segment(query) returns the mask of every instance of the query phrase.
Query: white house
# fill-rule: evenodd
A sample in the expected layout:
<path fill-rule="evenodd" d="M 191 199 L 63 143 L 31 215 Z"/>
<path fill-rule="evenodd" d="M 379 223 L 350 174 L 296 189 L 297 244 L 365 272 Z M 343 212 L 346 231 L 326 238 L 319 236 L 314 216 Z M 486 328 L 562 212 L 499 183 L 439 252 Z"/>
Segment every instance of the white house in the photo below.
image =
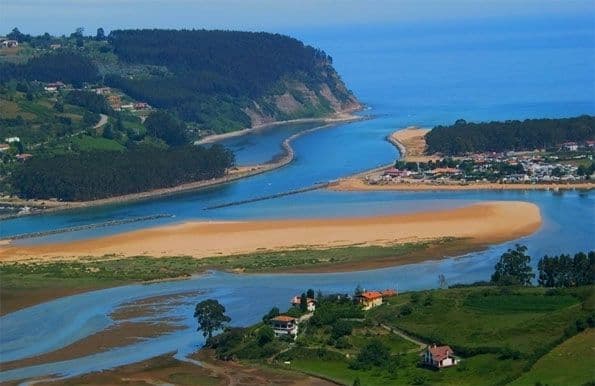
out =
<path fill-rule="evenodd" d="M 571 151 L 577 151 L 578 149 L 578 144 L 575 142 L 566 142 L 562 144 L 564 145 L 563 146 L 566 150 Z"/>
<path fill-rule="evenodd" d="M 448 367 L 456 365 L 459 361 L 454 355 L 454 353 L 450 346 L 437 346 L 434 344 L 427 347 L 425 351 L 421 355 L 421 362 L 423 365 L 432 367 L 440 369 L 441 368 Z"/>
<path fill-rule="evenodd" d="M 20 142 L 20 138 L 18 137 L 9 137 L 5 139 L 5 142 L 8 143 Z"/>
<path fill-rule="evenodd" d="M 9 48 L 18 47 L 19 44 L 17 40 L 5 39 L 7 40 L 3 40 L 0 42 L 0 46 L 3 48 Z"/>
<path fill-rule="evenodd" d="M 280 315 L 270 320 L 271 326 L 272 327 L 276 337 L 284 337 L 289 336 L 295 339 L 298 333 L 298 324 L 297 319 L 286 315 Z"/>
<path fill-rule="evenodd" d="M 316 303 L 315 299 L 309 298 L 308 297 L 306 301 L 307 307 L 307 311 L 312 312 L 314 312 L 316 308 Z M 301 296 L 294 296 L 291 302 L 292 306 L 299 307 L 301 304 Z"/>

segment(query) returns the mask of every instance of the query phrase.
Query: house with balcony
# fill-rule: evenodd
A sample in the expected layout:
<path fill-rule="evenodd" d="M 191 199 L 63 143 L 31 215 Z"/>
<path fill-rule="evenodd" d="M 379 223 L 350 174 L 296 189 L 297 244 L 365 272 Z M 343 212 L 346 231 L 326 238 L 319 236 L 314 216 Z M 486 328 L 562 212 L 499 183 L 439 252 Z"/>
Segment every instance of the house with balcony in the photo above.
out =
<path fill-rule="evenodd" d="M 277 338 L 288 337 L 295 339 L 298 333 L 298 321 L 296 318 L 285 315 L 280 315 L 271 319 L 270 323 Z"/>

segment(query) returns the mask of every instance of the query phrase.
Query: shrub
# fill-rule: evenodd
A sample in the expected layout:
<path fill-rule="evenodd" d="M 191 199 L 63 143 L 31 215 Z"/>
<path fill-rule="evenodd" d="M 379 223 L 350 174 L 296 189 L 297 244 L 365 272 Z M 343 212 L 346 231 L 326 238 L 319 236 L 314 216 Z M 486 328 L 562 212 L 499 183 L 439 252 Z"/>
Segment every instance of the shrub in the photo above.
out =
<path fill-rule="evenodd" d="M 406 316 L 412 313 L 412 307 L 408 305 L 404 305 L 400 310 L 400 315 L 402 316 Z"/>
<path fill-rule="evenodd" d="M 273 329 L 270 326 L 266 325 L 261 328 L 260 328 L 258 332 L 257 338 L 258 344 L 262 346 L 274 340 L 275 336 Z"/>
<path fill-rule="evenodd" d="M 347 349 L 352 347 L 347 337 L 345 336 L 341 336 L 335 343 L 335 347 L 338 349 Z"/>
<path fill-rule="evenodd" d="M 348 322 L 343 320 L 337 320 L 332 326 L 331 334 L 331 338 L 334 340 L 338 340 L 340 338 L 351 334 L 353 329 L 352 325 Z"/>
<path fill-rule="evenodd" d="M 361 349 L 355 361 L 349 366 L 354 369 L 369 369 L 372 367 L 385 367 L 390 359 L 390 349 L 382 343 L 379 339 L 373 339 Z"/>

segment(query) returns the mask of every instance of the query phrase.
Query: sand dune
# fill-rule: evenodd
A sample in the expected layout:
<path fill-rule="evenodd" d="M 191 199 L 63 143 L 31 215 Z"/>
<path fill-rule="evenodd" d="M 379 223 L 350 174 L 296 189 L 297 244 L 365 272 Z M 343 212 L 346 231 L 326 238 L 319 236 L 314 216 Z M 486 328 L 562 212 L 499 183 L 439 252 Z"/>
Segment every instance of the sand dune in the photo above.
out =
<path fill-rule="evenodd" d="M 75 258 L 81 256 L 102 256 L 106 254 L 116 254 L 126 256 L 144 255 L 157 256 L 188 255 L 199 258 L 210 256 L 246 253 L 265 249 L 269 250 L 310 247 L 322 248 L 361 243 L 372 245 L 382 245 L 448 237 L 463 237 L 484 245 L 511 240 L 530 234 L 539 228 L 541 221 L 539 209 L 536 205 L 524 202 L 487 202 L 456 209 L 384 216 L 329 219 L 313 219 L 225 222 L 195 222 L 130 232 L 101 238 L 64 243 L 30 246 L 8 245 L 0 246 L 0 260 L 7 261 L 30 259 Z"/>

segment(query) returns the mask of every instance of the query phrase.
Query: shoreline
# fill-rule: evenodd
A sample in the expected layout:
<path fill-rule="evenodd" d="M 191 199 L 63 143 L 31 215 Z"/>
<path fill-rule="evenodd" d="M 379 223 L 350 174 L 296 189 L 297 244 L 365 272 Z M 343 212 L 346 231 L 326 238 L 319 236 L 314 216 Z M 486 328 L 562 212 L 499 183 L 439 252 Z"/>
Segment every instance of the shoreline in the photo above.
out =
<path fill-rule="evenodd" d="M 210 144 L 231 138 L 252 134 L 268 128 L 290 124 L 311 123 L 320 123 L 325 125 L 329 124 L 354 121 L 362 119 L 363 117 L 355 115 L 353 113 L 362 109 L 362 105 L 358 107 L 341 111 L 326 117 L 310 118 L 303 118 L 265 123 L 253 127 L 220 134 L 212 134 L 204 137 L 195 142 L 196 145 Z"/>
<path fill-rule="evenodd" d="M 340 114 L 344 114 L 339 118 L 304 118 L 304 120 L 282 121 L 260 126 L 252 129 L 244 129 L 240 135 L 252 134 L 255 130 L 260 130 L 266 127 L 280 126 L 286 124 L 301 122 L 320 122 L 321 125 L 294 134 L 287 138 L 281 143 L 282 153 L 280 157 L 276 157 L 273 161 L 254 165 L 234 167 L 224 177 L 187 183 L 170 187 L 88 201 L 74 202 L 63 202 L 37 199 L 27 200 L 16 198 L 0 199 L 0 205 L 18 206 L 34 208 L 33 212 L 0 216 L 0 221 L 16 218 L 35 215 L 41 215 L 55 212 L 141 201 L 191 192 L 222 185 L 284 167 L 293 161 L 295 154 L 290 142 L 303 135 L 341 123 L 350 123 L 366 119 L 366 117 L 345 113 Z M 223 135 L 239 133 L 234 131 Z M 204 143 L 214 143 L 214 140 Z M 217 138 L 217 142 L 224 138 Z"/>
<path fill-rule="evenodd" d="M 381 216 L 320 219 L 274 220 L 219 222 L 192 222 L 134 231 L 98 238 L 51 244 L 26 246 L 10 244 L 0 245 L 0 261 L 51 261 L 57 259 L 76 259 L 82 257 L 101 257 L 107 255 L 121 257 L 144 256 L 158 257 L 175 256 L 187 256 L 199 259 L 203 258 L 296 249 L 326 249 L 351 245 L 378 246 L 394 245 L 448 238 L 466 238 L 475 243 L 492 244 L 515 239 L 535 232 L 541 225 L 541 215 L 538 207 L 532 203 L 507 201 L 476 204 L 460 208 Z M 481 217 L 481 225 L 476 225 Z M 221 240 L 227 240 L 223 246 Z"/>
<path fill-rule="evenodd" d="M 390 164 L 362 172 L 340 179 L 329 185 L 327 189 L 334 191 L 459 191 L 490 190 L 494 191 L 503 190 L 550 190 L 554 191 L 565 190 L 588 190 L 595 189 L 595 182 L 561 183 L 511 183 L 507 184 L 483 182 L 453 183 L 433 183 L 415 182 L 367 184 L 364 180 L 368 177 L 380 173 L 384 169 L 393 165 Z M 424 155 L 425 143 L 421 144 L 419 139 L 430 130 L 413 126 L 407 128 L 396 130 L 387 136 L 387 140 L 397 148 L 402 156 L 399 160 L 410 162 L 425 162 L 440 158 L 432 155 Z"/>

